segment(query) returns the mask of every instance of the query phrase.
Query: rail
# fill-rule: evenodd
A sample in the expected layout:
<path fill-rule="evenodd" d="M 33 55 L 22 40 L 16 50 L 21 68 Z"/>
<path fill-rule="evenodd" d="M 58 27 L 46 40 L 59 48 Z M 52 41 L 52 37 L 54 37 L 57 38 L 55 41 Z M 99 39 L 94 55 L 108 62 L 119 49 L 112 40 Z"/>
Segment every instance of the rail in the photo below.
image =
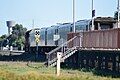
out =
<path fill-rule="evenodd" d="M 76 38 L 78 37 L 76 36 L 74 37 L 68 41 L 64 43 L 58 47 L 54 49 L 48 53 L 49 55 L 60 49 L 65 45 L 69 43 L 75 39 Z"/>
<path fill-rule="evenodd" d="M 66 51 L 71 51 L 67 49 L 70 49 L 68 48 L 64 48 L 65 46 L 66 45 L 67 45 L 71 42 L 77 38 L 79 37 L 77 36 L 75 36 L 69 40 L 58 47 L 46 54 L 48 54 L 48 66 L 53 62 L 57 60 L 57 54 L 56 53 L 60 51 L 63 47 L 64 49 L 63 51 L 62 54 L 63 52 L 62 56 L 65 56 L 66 55 Z M 72 48 L 74 48 L 73 46 Z M 64 55 L 64 53 L 65 53 L 65 54 Z"/>

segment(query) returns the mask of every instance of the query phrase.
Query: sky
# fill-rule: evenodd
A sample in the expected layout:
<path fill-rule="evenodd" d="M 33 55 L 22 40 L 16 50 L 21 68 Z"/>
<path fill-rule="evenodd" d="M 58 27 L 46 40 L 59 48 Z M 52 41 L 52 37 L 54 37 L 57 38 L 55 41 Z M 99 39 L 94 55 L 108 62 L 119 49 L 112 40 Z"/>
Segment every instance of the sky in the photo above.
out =
<path fill-rule="evenodd" d="M 6 21 L 12 20 L 16 22 L 16 24 L 21 24 L 29 30 L 30 29 L 32 29 L 33 21 L 34 19 L 34 27 L 40 28 L 45 27 L 49 27 L 56 24 L 57 23 L 62 23 L 71 22 L 73 21 L 72 16 L 73 16 L 72 11 L 72 4 L 73 0 L 0 0 L 0 35 L 7 34 L 8 34 L 8 30 L 7 28 Z M 114 13 L 117 9 L 117 0 L 94 0 L 94 8 L 96 12 L 95 15 L 95 17 L 113 17 L 114 15 Z M 93 0 L 75 0 L 75 21 L 85 19 L 91 19 L 91 1 Z"/>

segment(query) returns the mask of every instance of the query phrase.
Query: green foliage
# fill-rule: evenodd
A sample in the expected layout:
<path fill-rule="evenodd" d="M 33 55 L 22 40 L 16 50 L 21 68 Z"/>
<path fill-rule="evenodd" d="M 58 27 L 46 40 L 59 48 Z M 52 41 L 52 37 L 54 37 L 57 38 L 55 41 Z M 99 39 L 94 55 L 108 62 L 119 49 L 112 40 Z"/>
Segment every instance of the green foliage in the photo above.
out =
<path fill-rule="evenodd" d="M 13 27 L 12 26 L 12 31 L 13 29 L 12 34 L 14 34 L 18 36 L 23 36 L 25 33 L 27 29 L 26 28 L 22 28 L 24 27 L 20 24 L 21 25 L 17 24 Z"/>
<path fill-rule="evenodd" d="M 109 76 L 110 77 L 106 77 L 102 76 L 104 77 L 94 75 L 94 74 L 91 73 L 93 72 L 84 72 L 77 70 L 66 70 L 61 69 L 61 73 L 60 76 L 56 76 L 55 72 L 56 68 L 48 67 L 46 67 L 43 63 L 39 63 L 29 62 L 30 63 L 22 62 L 0 62 L 0 80 L 120 80 L 120 78 L 113 78 Z"/>
<path fill-rule="evenodd" d="M 16 25 L 12 27 L 12 34 L 10 36 L 4 35 L 3 34 L 0 38 L 0 45 L 5 46 L 8 44 L 10 45 L 8 46 L 14 46 L 19 48 L 20 49 L 22 47 L 24 47 L 25 37 L 25 32 L 28 30 L 25 28 L 20 24 L 21 25 L 17 24 Z M 8 40 L 7 41 L 7 39 L 8 39 Z"/>
<path fill-rule="evenodd" d="M 7 39 L 7 35 L 2 35 L 0 38 L 0 44 L 1 46 L 5 46 L 7 42 L 6 39 Z"/>
<path fill-rule="evenodd" d="M 20 24 L 21 25 L 17 24 L 13 27 L 12 28 L 12 35 L 9 36 L 9 42 L 10 46 L 13 45 L 11 46 L 15 46 L 19 48 L 20 48 L 24 46 L 25 38 L 25 32 L 28 30 L 25 28 Z"/>
<path fill-rule="evenodd" d="M 0 41 L 5 39 L 6 37 L 7 39 L 7 35 L 3 35 L 0 37 Z"/>

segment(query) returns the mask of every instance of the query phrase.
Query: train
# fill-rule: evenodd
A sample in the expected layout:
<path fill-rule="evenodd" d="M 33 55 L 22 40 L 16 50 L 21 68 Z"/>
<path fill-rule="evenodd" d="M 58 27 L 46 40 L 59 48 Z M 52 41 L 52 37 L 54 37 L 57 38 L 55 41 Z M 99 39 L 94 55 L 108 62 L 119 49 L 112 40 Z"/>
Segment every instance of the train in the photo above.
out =
<path fill-rule="evenodd" d="M 48 52 L 64 43 L 65 42 L 67 41 L 67 34 L 71 32 L 73 32 L 73 23 L 59 23 L 56 25 L 54 25 L 50 27 L 42 28 L 35 28 L 30 30 L 26 32 L 25 37 L 25 51 L 28 52 L 35 52 L 36 50 L 35 34 L 37 30 L 39 33 L 40 37 L 39 41 L 40 40 L 38 44 L 39 49 L 38 50 L 43 53 Z M 88 31 L 90 27 L 90 21 L 92 20 L 80 20 L 76 22 L 75 23 L 75 28 L 76 32 L 79 32 Z"/>
<path fill-rule="evenodd" d="M 68 39 L 71 35 L 71 33 L 69 37 L 68 34 L 69 33 L 73 32 L 73 23 L 59 23 L 56 25 L 54 25 L 50 27 L 42 28 L 37 28 L 27 31 L 25 37 L 25 51 L 28 52 L 35 52 L 36 50 L 35 34 L 37 30 L 39 33 L 40 37 L 39 41 L 40 40 L 38 44 L 39 49 L 38 50 L 43 53 L 47 53 L 64 43 L 70 39 Z M 75 22 L 75 27 L 76 33 L 83 33 L 81 34 L 85 33 L 90 35 L 88 36 L 96 36 L 94 34 L 96 34 L 97 36 L 96 30 L 97 31 L 100 32 L 104 30 L 107 32 L 106 29 L 108 30 L 111 29 L 116 28 L 117 24 L 116 20 L 114 18 L 110 17 L 98 17 L 94 19 L 94 29 L 92 32 L 91 30 L 93 27 L 92 28 L 92 23 L 91 19 L 87 20 L 86 19 L 84 20 L 80 20 Z M 86 44 L 90 44 L 92 39 L 91 38 L 93 37 L 87 37 L 87 39 L 85 35 L 82 40 L 83 40 L 84 44 L 83 43 L 84 47 L 90 47 Z M 96 38 L 94 38 L 94 41 L 97 41 L 97 45 L 98 44 L 102 43 L 98 41 L 101 41 Z M 95 45 L 91 47 L 96 47 L 96 45 Z M 98 35 L 99 36 L 103 35 L 101 34 L 102 35 Z M 101 46 L 100 46 L 98 47 L 103 47 Z M 78 44 L 77 41 L 76 43 Z M 95 33 L 93 34 L 91 33 Z"/>

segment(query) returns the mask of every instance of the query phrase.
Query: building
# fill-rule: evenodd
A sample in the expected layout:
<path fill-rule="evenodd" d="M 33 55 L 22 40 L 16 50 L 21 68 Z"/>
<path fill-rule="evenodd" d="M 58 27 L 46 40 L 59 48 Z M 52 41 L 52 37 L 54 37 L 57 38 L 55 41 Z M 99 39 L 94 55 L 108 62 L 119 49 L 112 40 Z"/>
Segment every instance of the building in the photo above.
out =
<path fill-rule="evenodd" d="M 105 29 L 117 28 L 117 20 L 116 20 L 112 17 L 98 17 L 94 19 L 94 30 L 98 30 Z M 93 23 L 90 23 L 90 27 L 92 24 Z"/>

